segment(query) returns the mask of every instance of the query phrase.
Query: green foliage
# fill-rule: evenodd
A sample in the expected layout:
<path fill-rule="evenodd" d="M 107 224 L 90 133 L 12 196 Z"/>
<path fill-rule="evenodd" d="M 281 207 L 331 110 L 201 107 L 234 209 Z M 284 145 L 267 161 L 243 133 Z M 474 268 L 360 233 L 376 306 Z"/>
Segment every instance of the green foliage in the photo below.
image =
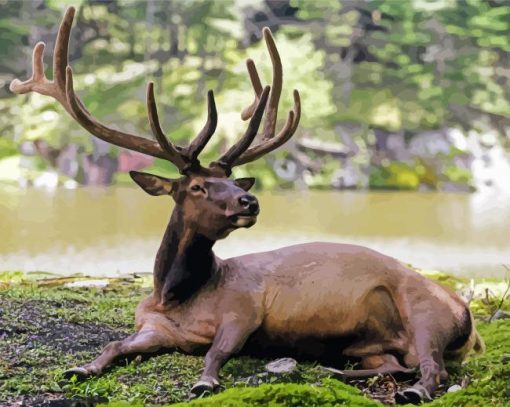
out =
<path fill-rule="evenodd" d="M 6 138 L 0 138 L 0 160 L 6 157 L 9 157 L 17 154 L 18 150 L 16 145 L 13 141 Z"/>
<path fill-rule="evenodd" d="M 391 162 L 386 165 L 381 167 L 373 167 L 369 179 L 370 186 L 375 189 L 385 188 L 390 189 L 401 189 L 416 190 L 420 184 L 420 178 L 415 168 L 403 162 Z"/>
<path fill-rule="evenodd" d="M 452 166 L 453 167 L 446 167 L 444 171 L 444 175 L 450 180 L 456 183 L 463 184 L 468 184 L 472 181 L 472 176 L 470 172 L 466 169 Z"/>
<path fill-rule="evenodd" d="M 466 279 L 461 277 L 450 275 L 446 273 L 435 270 L 428 270 L 424 271 L 421 271 L 426 277 L 440 284 L 445 287 L 449 288 L 450 290 L 454 291 L 463 286 L 465 286 L 470 282 Z"/>
<path fill-rule="evenodd" d="M 403 130 L 411 135 L 423 130 L 456 127 L 465 132 L 485 122 L 485 127 L 503 136 L 510 119 L 510 89 L 507 72 L 510 49 L 510 6 L 504 2 L 460 1 L 404 1 L 376 0 L 353 7 L 346 1 L 318 1 L 291 0 L 290 5 L 297 8 L 295 18 L 289 16 L 283 26 L 271 21 L 282 58 L 285 75 L 279 122 L 280 127 L 292 103 L 292 91 L 295 87 L 301 91 L 303 113 L 296 140 L 305 135 L 321 141 L 339 142 L 338 124 L 357 124 L 366 129 Z M 147 2 L 133 0 L 116 2 L 114 7 L 104 2 L 84 1 L 75 5 L 80 8 L 74 30 L 76 38 L 71 47 L 76 86 L 89 110 L 102 121 L 127 132 L 151 137 L 143 101 L 145 81 L 154 79 L 162 124 L 172 140 L 184 145 L 199 131 L 205 119 L 205 96 L 208 88 L 215 90 L 220 117 L 217 133 L 203 155 L 203 162 L 209 162 L 243 133 L 246 125 L 240 119 L 240 111 L 252 101 L 252 91 L 243 61 L 249 56 L 253 58 L 265 83 L 269 82 L 271 67 L 263 41 L 245 41 L 253 35 L 251 26 L 259 14 L 272 15 L 271 6 L 261 1 L 251 4 L 253 17 L 242 0 L 227 1 Z M 11 97 L 5 86 L 16 76 L 28 76 L 28 58 L 34 37 L 42 37 L 49 28 L 56 25 L 68 1 L 44 0 L 36 10 L 32 2 L 1 1 L 0 79 L 4 92 L 0 94 L 0 159 L 17 154 L 15 146 L 25 140 L 45 139 L 55 149 L 74 143 L 87 153 L 98 152 L 91 138 L 49 98 L 36 96 Z M 416 189 L 424 177 L 411 161 L 407 163 L 394 163 L 392 167 L 370 168 L 370 184 L 377 188 Z M 424 182 L 435 189 L 444 179 L 465 185 L 471 182 L 469 171 L 446 162 L 444 174 L 433 174 Z M 313 176 L 301 176 L 310 187 L 331 187 L 331 166 L 340 166 L 337 159 L 327 156 L 320 163 L 324 168 Z M 288 186 L 288 181 L 279 179 L 268 165 L 273 161 L 263 159 L 249 167 L 262 175 L 261 187 Z M 364 145 L 363 135 L 354 133 L 353 138 L 358 145 Z M 293 153 L 290 143 L 281 150 Z M 117 147 L 112 147 L 111 155 L 117 154 Z"/>
<path fill-rule="evenodd" d="M 323 47 L 336 46 L 365 48 L 373 57 L 354 65 L 346 57 L 342 60 L 336 53 L 330 52 L 326 61 L 327 70 L 334 86 L 333 93 L 336 102 L 347 107 L 347 111 L 359 111 L 358 118 L 374 126 L 390 129 L 401 128 L 409 129 L 434 128 L 451 122 L 456 123 L 460 120 L 469 126 L 474 117 L 469 118 L 467 123 L 452 110 L 453 105 L 474 106 L 481 111 L 494 113 L 508 118 L 508 102 L 509 86 L 498 66 L 503 67 L 501 57 L 509 52 L 510 8 L 503 3 L 473 2 L 402 2 L 379 0 L 367 4 L 365 9 L 339 14 L 330 4 L 295 1 L 300 17 L 322 22 L 314 27 L 314 32 Z M 390 105 L 369 95 L 376 95 L 381 91 L 387 100 L 393 100 Z M 345 93 L 345 83 L 352 83 L 352 93 Z M 382 110 L 380 117 L 369 113 L 378 109 Z M 353 26 L 360 32 L 353 36 Z M 359 96 L 356 92 L 367 92 L 365 96 Z M 323 5 L 323 12 L 316 10 Z M 368 114 L 363 118 L 362 111 Z M 351 68 L 351 77 L 347 74 Z"/>
<path fill-rule="evenodd" d="M 466 185 L 470 185 L 472 181 L 472 175 L 469 170 L 455 166 L 447 157 L 438 157 L 436 161 L 444 163 L 439 171 L 426 163 L 418 160 L 411 164 L 407 162 L 391 161 L 385 160 L 382 165 L 370 167 L 369 184 L 372 189 L 417 190 L 422 184 L 432 188 L 436 187 L 440 181 L 452 182 L 453 184 Z"/>
<path fill-rule="evenodd" d="M 238 388 L 228 390 L 216 396 L 208 398 L 196 400 L 189 403 L 181 403 L 174 406 L 213 406 L 217 405 L 234 407 L 235 406 L 247 407 L 264 405 L 269 406 L 301 406 L 305 407 L 326 406 L 343 406 L 362 407 L 377 406 L 379 404 L 362 396 L 359 390 L 338 381 L 329 379 L 324 381 L 320 386 L 315 386 L 300 384 L 288 384 L 262 385 L 256 388 Z"/>

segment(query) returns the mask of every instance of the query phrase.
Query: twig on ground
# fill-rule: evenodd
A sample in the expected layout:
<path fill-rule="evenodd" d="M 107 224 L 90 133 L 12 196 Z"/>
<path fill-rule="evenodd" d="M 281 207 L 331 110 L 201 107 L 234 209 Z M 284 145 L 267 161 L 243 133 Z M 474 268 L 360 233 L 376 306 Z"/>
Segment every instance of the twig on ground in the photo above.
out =
<path fill-rule="evenodd" d="M 490 305 L 491 301 L 490 299 L 489 288 L 485 288 L 485 296 L 482 300 L 483 303 L 488 306 Z"/>
<path fill-rule="evenodd" d="M 507 285 L 506 289 L 501 298 L 497 307 L 488 320 L 488 322 L 491 322 L 498 311 L 500 311 L 510 289 L 510 276 L 507 280 Z M 510 274 L 510 267 L 503 265 L 503 266 Z"/>
<path fill-rule="evenodd" d="M 474 279 L 471 279 L 470 282 L 469 291 L 466 297 L 466 303 L 468 307 L 469 307 L 472 300 L 474 296 L 475 290 L 475 284 Z"/>

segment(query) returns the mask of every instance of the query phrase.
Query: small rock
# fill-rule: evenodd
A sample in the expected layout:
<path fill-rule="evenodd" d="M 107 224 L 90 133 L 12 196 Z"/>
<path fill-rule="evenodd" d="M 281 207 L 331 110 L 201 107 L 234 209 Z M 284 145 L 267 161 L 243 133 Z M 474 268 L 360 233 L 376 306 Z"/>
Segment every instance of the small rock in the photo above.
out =
<path fill-rule="evenodd" d="M 277 374 L 290 373 L 296 369 L 297 365 L 296 359 L 288 358 L 283 358 L 275 360 L 269 363 L 265 366 L 266 371 Z"/>
<path fill-rule="evenodd" d="M 506 364 L 510 362 L 510 354 L 504 354 L 501 359 L 501 363 Z"/>
<path fill-rule="evenodd" d="M 447 392 L 450 393 L 456 392 L 460 390 L 462 390 L 462 386 L 461 386 L 457 384 L 455 384 L 448 388 Z"/>
<path fill-rule="evenodd" d="M 509 312 L 501 311 L 503 310 L 498 310 L 491 319 L 491 320 L 506 319 L 510 319 L 510 314 Z"/>
<path fill-rule="evenodd" d="M 253 375 L 246 378 L 246 384 L 250 386 L 258 386 L 260 382 L 259 378 L 255 375 Z"/>

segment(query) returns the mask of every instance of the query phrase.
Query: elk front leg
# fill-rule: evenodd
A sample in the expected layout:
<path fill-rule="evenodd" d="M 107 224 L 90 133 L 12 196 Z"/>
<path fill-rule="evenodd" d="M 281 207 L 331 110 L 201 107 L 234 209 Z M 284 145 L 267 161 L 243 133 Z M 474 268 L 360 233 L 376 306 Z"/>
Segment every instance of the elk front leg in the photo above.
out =
<path fill-rule="evenodd" d="M 69 369 L 64 373 L 67 377 L 75 374 L 80 377 L 86 377 L 94 375 L 100 375 L 106 366 L 107 366 L 115 359 L 120 356 L 124 356 L 132 354 L 151 353 L 155 352 L 165 345 L 164 337 L 153 330 L 142 330 L 137 333 L 132 335 L 121 341 L 114 341 L 109 343 L 104 349 L 100 356 L 91 362 L 81 366 Z"/>
<path fill-rule="evenodd" d="M 212 345 L 205 357 L 205 368 L 198 382 L 192 387 L 190 395 L 191 398 L 199 396 L 208 391 L 211 392 L 219 386 L 219 370 L 228 360 L 233 355 L 241 350 L 250 334 L 254 331 L 255 327 L 246 325 L 245 323 L 235 320 L 221 325 L 218 332 L 215 337 Z"/>

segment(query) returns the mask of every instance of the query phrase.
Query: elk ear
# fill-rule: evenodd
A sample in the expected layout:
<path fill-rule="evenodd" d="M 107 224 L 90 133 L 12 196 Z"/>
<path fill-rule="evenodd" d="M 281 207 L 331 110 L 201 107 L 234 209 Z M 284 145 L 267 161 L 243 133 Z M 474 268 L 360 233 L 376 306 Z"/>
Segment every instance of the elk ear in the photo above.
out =
<path fill-rule="evenodd" d="M 154 196 L 165 195 L 170 195 L 173 191 L 178 181 L 146 173 L 139 172 L 135 171 L 130 171 L 129 173 L 131 177 L 143 190 L 149 194 Z"/>
<path fill-rule="evenodd" d="M 255 183 L 255 178 L 251 177 L 247 178 L 239 178 L 234 180 L 235 185 L 239 187 L 245 191 L 249 191 L 253 186 Z"/>

